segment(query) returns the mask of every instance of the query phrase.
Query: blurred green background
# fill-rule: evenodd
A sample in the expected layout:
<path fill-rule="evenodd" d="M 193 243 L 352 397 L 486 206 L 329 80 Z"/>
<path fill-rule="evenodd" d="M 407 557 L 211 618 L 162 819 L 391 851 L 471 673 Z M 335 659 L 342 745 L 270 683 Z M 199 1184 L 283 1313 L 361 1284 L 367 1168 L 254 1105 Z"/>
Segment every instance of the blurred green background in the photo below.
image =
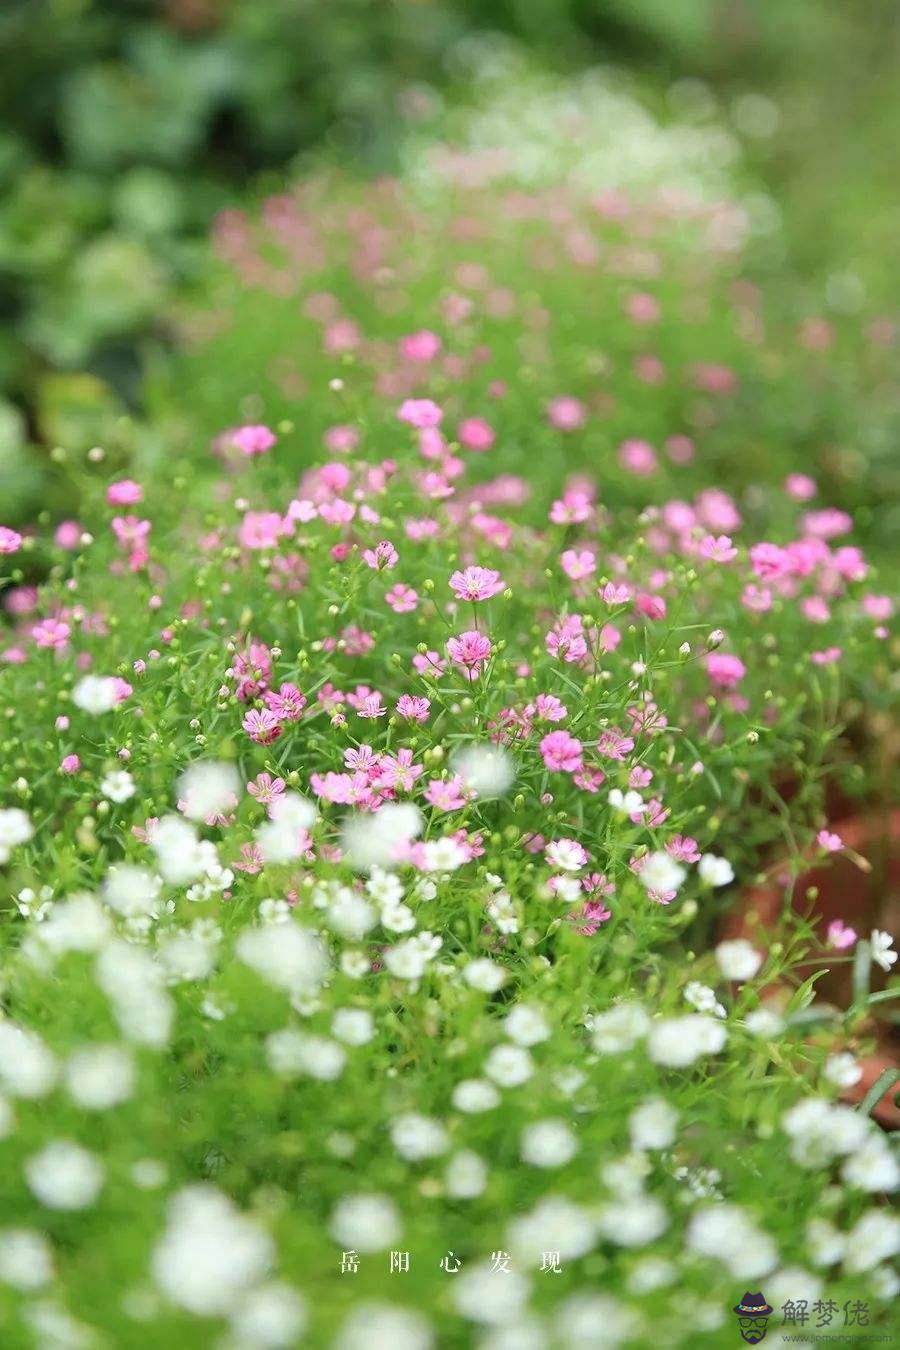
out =
<path fill-rule="evenodd" d="M 65 479 L 54 473 L 53 447 L 129 438 L 124 414 L 140 414 L 143 371 L 170 343 L 169 304 L 204 275 L 208 223 L 219 209 L 282 183 L 285 174 L 324 160 L 372 173 L 392 170 L 411 123 L 446 118 L 476 97 L 464 48 L 497 30 L 521 43 L 535 64 L 562 77 L 598 63 L 623 68 L 664 115 L 722 115 L 740 136 L 753 186 L 776 204 L 783 227 L 764 264 L 782 270 L 800 298 L 807 288 L 813 313 L 828 299 L 840 310 L 864 296 L 887 315 L 896 309 L 899 284 L 894 263 L 896 147 L 900 142 L 900 10 L 892 0 L 459 0 L 4 0 L 0 15 L 0 478 L 5 524 L 73 509 Z"/>

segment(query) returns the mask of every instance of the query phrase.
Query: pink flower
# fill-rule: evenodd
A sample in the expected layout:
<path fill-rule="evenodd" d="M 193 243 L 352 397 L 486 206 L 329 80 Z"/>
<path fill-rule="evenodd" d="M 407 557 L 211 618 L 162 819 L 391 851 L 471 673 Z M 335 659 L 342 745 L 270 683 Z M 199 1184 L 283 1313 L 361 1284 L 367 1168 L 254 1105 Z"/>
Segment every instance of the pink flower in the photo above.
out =
<path fill-rule="evenodd" d="M 273 779 L 269 773 L 260 773 L 255 780 L 247 784 L 247 790 L 260 804 L 268 806 L 278 798 L 285 790 L 285 780 L 279 777 Z"/>
<path fill-rule="evenodd" d="M 598 593 L 605 603 L 611 606 L 616 606 L 626 604 L 631 600 L 633 593 L 632 588 L 625 584 L 618 584 L 611 582 L 607 582 L 604 587 L 600 589 Z"/>
<path fill-rule="evenodd" d="M 587 643 L 583 633 L 583 625 L 580 615 L 569 615 L 557 623 L 555 629 L 545 635 L 545 646 L 550 655 L 570 663 L 574 663 L 583 659 L 588 653 Z"/>
<path fill-rule="evenodd" d="M 701 557 L 707 560 L 722 563 L 731 562 L 737 555 L 737 550 L 733 545 L 731 538 L 726 535 L 715 536 L 707 535 L 699 542 L 698 551 Z"/>
<path fill-rule="evenodd" d="M 429 781 L 424 793 L 425 799 L 438 810 L 447 811 L 461 809 L 466 803 L 463 781 L 458 775 L 447 780 L 433 779 Z"/>
<path fill-rule="evenodd" d="M 623 442 L 619 449 L 619 460 L 623 467 L 638 476 L 650 476 L 657 470 L 658 462 L 656 452 L 647 442 L 636 439 L 630 439 Z"/>
<path fill-rule="evenodd" d="M 266 426 L 261 425 L 244 425 L 231 433 L 231 441 L 238 450 L 247 457 L 251 457 L 265 453 L 275 444 L 277 439 L 273 432 Z"/>
<path fill-rule="evenodd" d="M 587 418 L 587 408 L 581 400 L 571 396 L 558 396 L 550 401 L 547 407 L 547 413 L 548 419 L 552 426 L 561 431 L 571 432 L 579 429 L 585 425 Z"/>
<path fill-rule="evenodd" d="M 814 497 L 817 491 L 817 485 L 811 477 L 800 473 L 792 473 L 786 478 L 784 486 L 788 495 L 795 501 L 807 501 Z"/>
<path fill-rule="evenodd" d="M 142 501 L 144 494 L 141 485 L 133 480 L 125 479 L 111 483 L 107 488 L 106 497 L 108 504 L 116 506 L 128 506 L 135 505 Z"/>
<path fill-rule="evenodd" d="M 251 739 L 258 744 L 267 745 L 272 743 L 282 735 L 282 728 L 277 716 L 267 709 L 262 710 L 251 710 L 245 716 L 242 722 L 242 727 Z"/>
<path fill-rule="evenodd" d="M 424 722 L 428 719 L 431 704 L 429 698 L 407 695 L 403 695 L 397 700 L 396 711 L 398 715 L 413 721 Z"/>
<path fill-rule="evenodd" d="M 400 748 L 395 756 L 385 755 L 381 757 L 379 777 L 375 780 L 377 786 L 384 786 L 397 790 L 410 791 L 416 780 L 423 772 L 423 766 L 415 764 L 412 749 Z"/>
<path fill-rule="evenodd" d="M 553 723 L 563 720 L 568 714 L 568 710 L 555 695 L 539 694 L 535 700 L 534 705 L 529 705 L 525 710 L 527 714 L 534 715 L 540 720 Z"/>
<path fill-rule="evenodd" d="M 545 857 L 549 865 L 562 871 L 577 871 L 588 863 L 589 855 L 579 842 L 571 838 L 565 838 L 550 842 L 544 849 Z"/>
<path fill-rule="evenodd" d="M 680 862 L 695 863 L 699 861 L 701 854 L 696 840 L 691 837 L 685 837 L 679 834 L 672 837 L 665 845 L 666 852 L 674 859 Z"/>
<path fill-rule="evenodd" d="M 355 449 L 359 443 L 359 434 L 358 429 L 351 425 L 345 424 L 337 424 L 328 428 L 324 434 L 323 441 L 325 448 L 334 453 L 348 453 Z"/>
<path fill-rule="evenodd" d="M 479 566 L 469 566 L 463 571 L 457 571 L 452 574 L 449 585 L 458 599 L 476 602 L 486 600 L 503 590 L 504 584 L 497 571 Z"/>
<path fill-rule="evenodd" d="M 473 677 L 477 674 L 481 665 L 489 659 L 493 648 L 490 639 L 476 630 L 469 630 L 456 637 L 450 638 L 446 643 L 450 658 L 470 671 Z"/>
<path fill-rule="evenodd" d="M 829 539 L 849 532 L 853 526 L 852 518 L 847 513 L 834 508 L 829 508 L 819 511 L 805 513 L 801 522 L 804 529 L 808 534 L 821 539 Z"/>
<path fill-rule="evenodd" d="M 658 320 L 661 311 L 658 301 L 650 294 L 643 292 L 636 292 L 627 297 L 625 308 L 627 314 L 634 322 L 644 325 L 654 324 Z"/>
<path fill-rule="evenodd" d="M 33 627 L 30 633 L 39 647 L 61 650 L 67 645 L 71 630 L 68 624 L 60 620 L 48 618 Z"/>
<path fill-rule="evenodd" d="M 352 699 L 348 699 L 356 709 L 358 716 L 363 719 L 377 719 L 387 714 L 387 709 L 382 703 L 381 693 L 377 692 L 368 693 L 357 702 Z"/>
<path fill-rule="evenodd" d="M 406 399 L 398 411 L 398 418 L 419 430 L 438 427 L 440 425 L 443 415 L 441 408 L 430 399 Z"/>
<path fill-rule="evenodd" d="M 414 589 L 403 584 L 398 583 L 385 593 L 385 600 L 389 607 L 396 613 L 401 614 L 415 611 L 418 607 L 419 599 L 418 594 Z"/>
<path fill-rule="evenodd" d="M 281 537 L 292 531 L 293 527 L 289 521 L 290 529 L 285 528 L 285 524 L 280 514 L 276 512 L 254 512 L 248 511 L 243 516 L 238 533 L 239 542 L 245 549 L 258 550 L 277 548 Z"/>
<path fill-rule="evenodd" d="M 17 552 L 21 548 L 23 541 L 22 535 L 8 527 L 0 526 L 0 555 L 6 554 L 10 555 Z"/>
<path fill-rule="evenodd" d="M 542 738 L 539 748 L 546 768 L 552 771 L 574 772 L 582 767 L 582 742 L 565 731 L 561 729 L 550 733 Z"/>
<path fill-rule="evenodd" d="M 580 910 L 569 912 L 566 916 L 566 920 L 576 925 L 576 931 L 583 936 L 593 936 L 597 931 L 600 925 L 608 921 L 612 916 L 611 911 L 607 908 L 602 900 L 595 901 L 584 900 Z"/>
<path fill-rule="evenodd" d="M 622 762 L 634 748 L 634 741 L 632 737 L 626 737 L 617 726 L 603 729 L 599 734 L 596 747 L 597 755 Z"/>
<path fill-rule="evenodd" d="M 853 946 L 857 940 L 857 934 L 854 929 L 844 924 L 842 920 L 838 919 L 831 922 L 827 930 L 827 945 L 836 950 L 845 950 Z"/>
<path fill-rule="evenodd" d="M 391 542 L 387 540 L 381 540 L 374 549 L 366 549 L 363 555 L 363 560 L 369 568 L 379 571 L 393 569 L 399 560 L 399 554 Z"/>
<path fill-rule="evenodd" d="M 824 665 L 833 664 L 839 661 L 842 655 L 842 648 L 835 646 L 822 650 L 811 652 L 811 661 L 817 665 Z"/>
<path fill-rule="evenodd" d="M 457 436 L 461 445 L 470 450 L 478 452 L 483 452 L 492 448 L 496 438 L 493 429 L 488 422 L 480 418 L 470 418 L 464 420 L 457 429 Z"/>
<path fill-rule="evenodd" d="M 280 720 L 291 722 L 299 719 L 307 703 L 305 695 L 293 683 L 282 683 L 278 692 L 269 690 L 264 693 L 264 700 L 269 710 L 276 714 Z"/>
<path fill-rule="evenodd" d="M 820 848 L 829 853 L 839 851 L 844 847 L 842 838 L 837 834 L 824 829 L 819 831 L 816 837 L 817 842 Z"/>
<path fill-rule="evenodd" d="M 440 337 L 429 330 L 421 330 L 415 333 L 402 337 L 400 341 L 400 349 L 404 358 L 410 361 L 418 363 L 427 363 L 433 360 L 439 355 L 442 345 Z"/>
<path fill-rule="evenodd" d="M 555 524 L 567 525 L 581 523 L 590 519 L 594 512 L 594 508 L 591 500 L 587 493 L 573 489 L 565 492 L 562 498 L 553 502 L 550 512 L 550 520 Z"/>
<path fill-rule="evenodd" d="M 596 568 L 596 555 L 589 549 L 580 550 L 568 549 L 561 554 L 560 561 L 563 570 L 571 580 L 580 580 L 592 575 Z"/>
<path fill-rule="evenodd" d="M 240 861 L 233 862 L 232 867 L 249 875 L 257 875 L 265 866 L 263 854 L 259 845 L 255 843 L 243 843 L 240 849 Z"/>
<path fill-rule="evenodd" d="M 81 762 L 77 754 L 69 754 L 63 758 L 60 765 L 61 771 L 67 774 L 73 774 L 78 772 L 81 766 Z"/>
<path fill-rule="evenodd" d="M 739 658 L 731 654 L 719 652 L 711 652 L 706 655 L 704 661 L 708 676 L 712 682 L 719 687 L 727 689 L 734 688 L 743 678 L 746 673 L 746 668 Z"/>
<path fill-rule="evenodd" d="M 54 541 L 60 547 L 67 550 L 73 550 L 77 548 L 80 542 L 82 532 L 80 524 L 76 521 L 68 520 L 60 523 L 54 533 Z"/>
<path fill-rule="evenodd" d="M 894 604 L 890 596 L 869 594 L 863 597 L 861 604 L 863 612 L 872 619 L 883 622 L 891 618 L 894 611 Z"/>

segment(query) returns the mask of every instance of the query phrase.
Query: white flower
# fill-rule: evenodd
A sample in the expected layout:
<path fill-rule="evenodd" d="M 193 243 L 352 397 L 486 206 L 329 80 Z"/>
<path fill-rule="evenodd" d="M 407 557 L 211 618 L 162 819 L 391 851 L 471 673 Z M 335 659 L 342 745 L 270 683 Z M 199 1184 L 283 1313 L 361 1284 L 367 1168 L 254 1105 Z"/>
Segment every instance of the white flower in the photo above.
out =
<path fill-rule="evenodd" d="M 422 813 L 411 803 L 387 802 L 376 812 L 361 813 L 349 816 L 344 820 L 341 836 L 341 848 L 349 863 L 359 871 L 368 871 L 375 865 L 385 868 L 398 865 L 410 843 L 422 831 Z"/>
<path fill-rule="evenodd" d="M 648 1256 L 639 1261 L 633 1266 L 627 1279 L 627 1286 L 630 1292 L 636 1295 L 649 1293 L 672 1284 L 678 1276 L 678 1267 L 674 1261 L 662 1257 Z"/>
<path fill-rule="evenodd" d="M 626 816 L 645 812 L 647 808 L 641 795 L 637 791 L 629 790 L 623 793 L 619 788 L 612 788 L 608 794 L 608 800 L 611 806 L 618 812 Z"/>
<path fill-rule="evenodd" d="M 33 829 L 26 813 L 19 808 L 0 809 L 0 864 L 4 863 L 9 858 L 12 848 L 31 839 L 33 835 Z"/>
<path fill-rule="evenodd" d="M 720 1017 L 726 1017 L 726 1010 L 716 997 L 715 992 L 712 988 L 697 981 L 691 981 L 685 986 L 684 995 L 686 1001 L 697 1010 L 703 1012 L 710 1012 Z"/>
<path fill-rule="evenodd" d="M 650 1027 L 650 1019 L 643 1007 L 636 1003 L 625 1002 L 614 1006 L 605 1012 L 594 1016 L 590 1023 L 591 1040 L 594 1049 L 600 1054 L 610 1054 L 619 1053 L 633 1048 L 637 1041 L 645 1036 Z"/>
<path fill-rule="evenodd" d="M 456 871 L 468 861 L 468 854 L 459 841 L 450 835 L 439 839 L 425 841 L 421 846 L 420 864 L 425 872 L 442 873 Z"/>
<path fill-rule="evenodd" d="M 760 1007 L 748 1013 L 744 1020 L 744 1025 L 749 1033 L 764 1039 L 769 1039 L 781 1034 L 785 1030 L 786 1024 L 783 1018 L 775 1011 L 766 1007 Z"/>
<path fill-rule="evenodd" d="M 179 816 L 169 815 L 159 821 L 152 834 L 151 845 L 156 854 L 159 869 L 164 879 L 175 885 L 187 884 L 201 875 L 204 869 L 204 854 L 194 827 Z"/>
<path fill-rule="evenodd" d="M 178 797 L 187 819 L 199 821 L 222 814 L 237 804 L 240 783 L 236 769 L 229 763 L 213 760 L 205 760 L 190 765 L 179 778 L 177 786 Z"/>
<path fill-rule="evenodd" d="M 125 917 L 134 917 L 140 915 L 156 915 L 161 887 L 160 878 L 146 869 L 126 863 L 120 863 L 109 868 L 103 884 L 103 898 L 109 906 Z"/>
<path fill-rule="evenodd" d="M 849 1107 L 832 1103 L 822 1098 L 808 1097 L 800 1101 L 786 1112 L 782 1119 L 782 1127 L 792 1140 L 790 1154 L 794 1161 L 804 1168 L 814 1169 L 826 1166 L 836 1157 L 846 1155 L 861 1148 L 874 1128 L 867 1118 Z"/>
<path fill-rule="evenodd" d="M 37 1034 L 0 1017 L 0 1086 L 13 1097 L 35 1099 L 46 1095 L 54 1086 L 58 1072 L 56 1058 Z"/>
<path fill-rule="evenodd" d="M 760 1278 L 770 1272 L 777 1263 L 777 1249 L 771 1239 L 757 1228 L 748 1215 L 736 1205 L 719 1203 L 711 1207 L 698 1210 L 692 1215 L 688 1225 L 686 1238 L 689 1249 L 699 1254 L 723 1262 L 736 1278 L 750 1280 Z"/>
<path fill-rule="evenodd" d="M 352 1196 L 346 1196 L 339 1201 L 332 1213 L 329 1227 L 332 1237 L 345 1250 L 356 1250 L 363 1253 L 381 1251 L 391 1246 L 400 1237 L 402 1229 L 399 1214 L 392 1200 L 386 1196 L 374 1193 L 362 1193 Z"/>
<path fill-rule="evenodd" d="M 486 958 L 481 958 L 468 963 L 463 970 L 463 977 L 466 983 L 471 987 L 486 993 L 493 993 L 500 989 L 507 979 L 507 972 L 503 967 L 498 965 Z"/>
<path fill-rule="evenodd" d="M 506 1036 L 520 1046 L 530 1046 L 544 1041 L 550 1036 L 550 1031 L 542 1011 L 533 1005 L 525 1004 L 515 1004 L 504 1019 L 504 1031 Z"/>
<path fill-rule="evenodd" d="M 501 1096 L 494 1084 L 484 1079 L 466 1079 L 457 1083 L 453 1091 L 451 1101 L 456 1109 L 467 1114 L 477 1114 L 495 1108 L 501 1102 Z"/>
<path fill-rule="evenodd" d="M 724 977 L 730 980 L 743 982 L 752 978 L 763 964 L 763 957 L 748 940 L 740 938 L 719 943 L 715 950 L 716 961 Z"/>
<path fill-rule="evenodd" d="M 137 1043 L 160 1048 L 168 1042 L 174 1016 L 174 1005 L 164 987 L 165 974 L 162 968 L 148 953 L 125 941 L 113 940 L 99 953 L 96 965 L 96 981 L 110 1000 L 113 1013 L 124 1035 Z"/>
<path fill-rule="evenodd" d="M 408 1161 L 419 1161 L 442 1154 L 448 1147 L 448 1135 L 442 1124 L 435 1119 L 414 1113 L 408 1113 L 396 1118 L 390 1128 L 391 1139 L 397 1152 Z"/>
<path fill-rule="evenodd" d="M 117 702 L 117 683 L 112 677 L 101 677 L 94 675 L 85 675 L 73 688 L 71 698 L 76 707 L 92 715 L 98 715 L 111 711 Z"/>
<path fill-rule="evenodd" d="M 442 944 L 442 940 L 426 930 L 385 951 L 384 956 L 385 967 L 395 977 L 412 981 L 421 978 Z"/>
<path fill-rule="evenodd" d="M 703 854 L 698 862 L 697 869 L 701 880 L 712 887 L 719 887 L 729 884 L 734 878 L 734 871 L 730 861 L 714 854 Z"/>
<path fill-rule="evenodd" d="M 287 1284 L 273 1281 L 247 1292 L 231 1319 L 230 1328 L 237 1350 L 288 1350 L 295 1345 L 305 1329 L 307 1318 L 305 1302 L 297 1291 Z"/>
<path fill-rule="evenodd" d="M 877 929 L 873 929 L 870 936 L 871 954 L 872 960 L 888 973 L 898 958 L 898 954 L 893 948 L 893 937 L 885 931 Z"/>
<path fill-rule="evenodd" d="M 522 1130 L 520 1153 L 523 1161 L 533 1166 L 544 1168 L 551 1168 L 565 1165 L 574 1157 L 578 1149 L 576 1137 L 566 1122 L 560 1119 L 546 1119 L 527 1126 Z"/>
<path fill-rule="evenodd" d="M 243 929 L 234 947 L 238 958 L 249 966 L 269 984 L 293 993 L 314 991 L 327 973 L 328 961 L 323 944 L 315 934 L 293 922 L 288 924 Z"/>
<path fill-rule="evenodd" d="M 169 1201 L 167 1225 L 153 1252 L 152 1269 L 157 1286 L 169 1301 L 203 1317 L 221 1316 L 242 1307 L 249 1291 L 268 1270 L 274 1254 L 274 1245 L 269 1235 L 252 1220 L 239 1212 L 230 1199 L 210 1185 L 194 1185 L 182 1189 Z"/>
<path fill-rule="evenodd" d="M 325 921 L 331 929 L 345 939 L 352 941 L 358 941 L 377 924 L 378 918 L 374 907 L 347 887 L 341 887 L 331 900 L 326 902 Z"/>
<path fill-rule="evenodd" d="M 106 774 L 100 784 L 101 791 L 107 798 L 115 803 L 123 803 L 132 797 L 136 791 L 134 781 L 127 770 L 113 770 Z"/>
<path fill-rule="evenodd" d="M 615 1245 L 630 1248 L 645 1246 L 652 1242 L 666 1230 L 669 1220 L 664 1206 L 657 1198 L 642 1194 L 637 1194 L 604 1207 L 600 1214 L 600 1227 L 605 1237 Z"/>
<path fill-rule="evenodd" d="M 573 1294 L 558 1305 L 554 1321 L 558 1335 L 558 1344 L 566 1350 L 618 1350 L 619 1345 L 630 1344 L 641 1329 L 639 1318 L 634 1309 L 623 1305 L 614 1298 L 604 1294 L 583 1292 Z"/>
<path fill-rule="evenodd" d="M 53 1278 L 53 1251 L 47 1239 L 38 1231 L 22 1228 L 7 1228 L 0 1231 L 0 1281 L 22 1291 L 30 1292 L 49 1284 Z"/>
<path fill-rule="evenodd" d="M 351 1045 L 363 1045 L 370 1041 L 374 1034 L 374 1021 L 371 1013 L 367 1009 L 341 1008 L 335 1011 L 332 1020 L 331 1029 L 333 1034 L 338 1040 Z"/>
<path fill-rule="evenodd" d="M 334 1350 L 432 1350 L 434 1343 L 428 1323 L 421 1314 L 412 1310 L 384 1303 L 365 1302 L 355 1306 L 344 1323 L 335 1343 Z"/>
<path fill-rule="evenodd" d="M 678 1113 L 671 1105 L 661 1098 L 649 1098 L 630 1114 L 629 1123 L 632 1144 L 635 1149 L 660 1149 L 667 1148 L 674 1142 L 678 1117 Z"/>
<path fill-rule="evenodd" d="M 448 1164 L 445 1174 L 445 1188 L 448 1196 L 459 1199 L 470 1199 L 482 1194 L 487 1185 L 488 1171 L 486 1164 L 477 1154 L 469 1150 L 463 1150 L 453 1155 Z"/>
<path fill-rule="evenodd" d="M 845 1249 L 845 1236 L 834 1227 L 827 1219 L 816 1218 L 809 1221 L 806 1230 L 806 1239 L 810 1257 L 814 1265 L 828 1266 L 836 1264 L 842 1259 Z"/>
<path fill-rule="evenodd" d="M 532 1211 L 509 1222 L 506 1232 L 510 1251 L 518 1258 L 529 1263 L 540 1263 L 544 1251 L 558 1251 L 562 1260 L 576 1260 L 592 1249 L 597 1239 L 596 1221 L 588 1210 L 562 1196 L 551 1195 L 541 1199 Z"/>
<path fill-rule="evenodd" d="M 553 841 L 545 848 L 545 856 L 547 861 L 551 866 L 564 871 L 578 871 L 586 864 L 588 856 L 580 843 L 573 839 L 566 838 Z"/>
<path fill-rule="evenodd" d="M 664 851 L 656 851 L 646 857 L 637 875 L 646 890 L 659 893 L 678 891 L 686 879 L 687 871 Z"/>
<path fill-rule="evenodd" d="M 862 1147 L 851 1154 L 842 1167 L 841 1176 L 846 1184 L 870 1192 L 892 1193 L 900 1187 L 900 1166 L 885 1137 L 879 1133 L 872 1133 Z"/>
<path fill-rule="evenodd" d="M 452 771 L 463 780 L 464 785 L 482 799 L 500 796 L 510 788 L 515 780 L 515 765 L 509 754 L 500 747 L 492 744 L 472 744 L 453 755 L 451 762 Z"/>
<path fill-rule="evenodd" d="M 846 1254 L 844 1258 L 844 1269 L 851 1274 L 871 1270 L 882 1261 L 890 1259 L 900 1253 L 900 1218 L 883 1209 L 868 1209 L 846 1236 Z"/>
<path fill-rule="evenodd" d="M 65 1066 L 64 1076 L 67 1090 L 74 1101 L 86 1110 L 106 1110 L 129 1099 L 133 1093 L 135 1076 L 132 1057 L 127 1050 L 114 1044 L 96 1044 L 82 1047 L 72 1052 Z"/>
<path fill-rule="evenodd" d="M 27 1160 L 24 1170 L 29 1187 L 39 1202 L 48 1208 L 66 1211 L 80 1210 L 91 1205 L 98 1196 L 104 1182 L 104 1167 L 96 1156 L 71 1141 L 57 1139 Z"/>
<path fill-rule="evenodd" d="M 700 1056 L 718 1053 L 725 1045 L 727 1038 L 726 1028 L 718 1021 L 702 1014 L 689 1014 L 682 1017 L 664 1019 L 653 1024 L 647 1039 L 647 1048 L 650 1059 L 655 1063 L 670 1067 L 685 1067 L 695 1062 Z"/>
<path fill-rule="evenodd" d="M 454 1280 L 452 1295 L 457 1311 L 470 1320 L 491 1325 L 500 1325 L 515 1319 L 527 1302 L 529 1291 L 529 1282 L 513 1268 L 499 1273 L 486 1261 L 463 1270 Z"/>
<path fill-rule="evenodd" d="M 275 1073 L 286 1079 L 304 1075 L 323 1081 L 333 1081 L 341 1075 L 346 1063 L 346 1053 L 336 1042 L 324 1037 L 305 1034 L 290 1027 L 267 1035 L 265 1044 L 267 1061 Z"/>
<path fill-rule="evenodd" d="M 493 1048 L 486 1057 L 484 1070 L 488 1077 L 501 1087 L 511 1087 L 521 1085 L 533 1075 L 533 1062 L 527 1049 L 512 1045 L 503 1044 Z"/>
<path fill-rule="evenodd" d="M 863 1070 L 858 1060 L 850 1053 L 844 1052 L 828 1056 L 823 1072 L 825 1079 L 842 1089 L 850 1088 L 860 1081 L 863 1075 Z"/>

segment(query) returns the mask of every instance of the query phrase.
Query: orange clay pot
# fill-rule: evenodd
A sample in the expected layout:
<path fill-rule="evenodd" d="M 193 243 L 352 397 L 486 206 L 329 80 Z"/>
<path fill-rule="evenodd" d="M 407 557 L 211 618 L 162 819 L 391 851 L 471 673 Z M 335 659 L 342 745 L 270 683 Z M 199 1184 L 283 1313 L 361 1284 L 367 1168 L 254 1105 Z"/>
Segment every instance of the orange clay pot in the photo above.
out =
<path fill-rule="evenodd" d="M 846 851 L 815 863 L 798 880 L 793 892 L 795 909 L 808 912 L 807 888 L 816 887 L 819 893 L 813 904 L 813 916 L 823 940 L 829 924 L 840 918 L 863 938 L 875 926 L 895 933 L 900 931 L 900 809 L 847 817 L 827 827 L 842 838 Z M 726 938 L 743 937 L 759 943 L 759 929 L 775 929 L 783 909 L 785 890 L 774 882 L 779 869 L 773 868 L 773 883 L 748 891 L 723 920 L 721 935 Z M 885 1069 L 900 1068 L 900 1043 L 896 1032 L 881 1024 L 874 1029 L 880 1040 L 876 1051 L 860 1060 L 863 1070 L 862 1081 L 844 1094 L 845 1101 L 860 1101 Z M 818 995 L 841 1007 L 849 1006 L 852 996 L 852 967 L 842 963 L 816 984 Z M 873 1110 L 873 1115 L 886 1129 L 900 1129 L 900 1109 L 893 1100 L 899 1088 L 895 1083 Z M 802 979 L 821 967 L 812 964 L 797 970 Z M 874 983 L 881 974 L 876 966 L 873 970 Z"/>

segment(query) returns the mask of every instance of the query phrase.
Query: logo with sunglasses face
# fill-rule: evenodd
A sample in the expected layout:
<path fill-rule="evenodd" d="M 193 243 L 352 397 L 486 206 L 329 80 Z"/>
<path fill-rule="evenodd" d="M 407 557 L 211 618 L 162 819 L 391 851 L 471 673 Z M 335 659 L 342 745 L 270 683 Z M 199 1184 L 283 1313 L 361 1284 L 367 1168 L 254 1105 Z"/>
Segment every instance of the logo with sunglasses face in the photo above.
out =
<path fill-rule="evenodd" d="M 766 1337 L 768 1317 L 772 1314 L 773 1310 L 761 1292 L 745 1292 L 739 1304 L 734 1307 L 733 1312 L 739 1317 L 739 1328 L 742 1339 L 749 1344 L 754 1345 L 758 1344 Z"/>

